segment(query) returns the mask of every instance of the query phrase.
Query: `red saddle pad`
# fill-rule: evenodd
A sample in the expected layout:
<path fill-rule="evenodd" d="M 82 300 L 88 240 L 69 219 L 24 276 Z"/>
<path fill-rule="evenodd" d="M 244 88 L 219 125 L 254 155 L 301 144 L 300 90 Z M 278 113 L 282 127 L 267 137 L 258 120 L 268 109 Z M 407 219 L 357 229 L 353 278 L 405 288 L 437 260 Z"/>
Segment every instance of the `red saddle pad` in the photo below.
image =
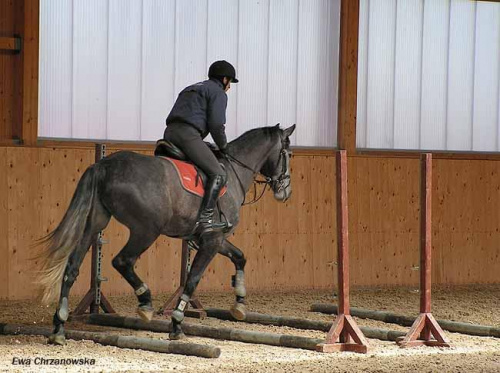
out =
<path fill-rule="evenodd" d="M 198 196 L 203 197 L 204 193 L 204 190 L 202 178 L 198 174 L 196 169 L 193 164 L 186 162 L 167 157 L 162 156 L 160 157 L 171 162 L 177 171 L 181 184 L 185 190 Z M 227 190 L 227 186 L 224 186 L 219 195 L 221 197 L 225 194 Z"/>

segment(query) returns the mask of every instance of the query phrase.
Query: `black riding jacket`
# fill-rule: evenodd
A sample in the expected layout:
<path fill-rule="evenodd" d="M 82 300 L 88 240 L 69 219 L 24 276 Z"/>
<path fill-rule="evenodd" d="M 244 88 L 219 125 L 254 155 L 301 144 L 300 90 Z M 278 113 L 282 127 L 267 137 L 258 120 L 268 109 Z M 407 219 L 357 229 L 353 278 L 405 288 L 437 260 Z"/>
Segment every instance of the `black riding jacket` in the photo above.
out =
<path fill-rule="evenodd" d="M 180 93 L 171 111 L 166 120 L 167 125 L 174 123 L 186 123 L 191 125 L 197 129 L 200 133 L 203 139 L 210 133 L 215 142 L 220 149 L 224 149 L 227 144 L 227 140 L 225 132 L 225 126 L 226 118 L 225 114 L 227 105 L 227 96 L 222 83 L 215 79 L 212 79 L 197 83 L 186 88 Z"/>

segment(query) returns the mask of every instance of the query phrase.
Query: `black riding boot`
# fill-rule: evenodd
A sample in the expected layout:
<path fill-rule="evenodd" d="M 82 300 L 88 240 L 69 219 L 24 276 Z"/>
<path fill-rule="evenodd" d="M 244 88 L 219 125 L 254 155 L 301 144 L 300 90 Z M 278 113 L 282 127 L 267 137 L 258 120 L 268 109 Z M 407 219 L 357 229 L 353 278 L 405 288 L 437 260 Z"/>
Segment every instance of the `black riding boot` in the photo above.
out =
<path fill-rule="evenodd" d="M 202 236 L 204 233 L 224 231 L 231 227 L 225 222 L 215 222 L 213 220 L 216 203 L 219 196 L 220 192 L 224 185 L 224 180 L 222 176 L 218 175 L 214 177 L 208 178 L 205 187 L 205 193 L 201 205 L 196 224 L 194 230 L 194 234 Z"/>

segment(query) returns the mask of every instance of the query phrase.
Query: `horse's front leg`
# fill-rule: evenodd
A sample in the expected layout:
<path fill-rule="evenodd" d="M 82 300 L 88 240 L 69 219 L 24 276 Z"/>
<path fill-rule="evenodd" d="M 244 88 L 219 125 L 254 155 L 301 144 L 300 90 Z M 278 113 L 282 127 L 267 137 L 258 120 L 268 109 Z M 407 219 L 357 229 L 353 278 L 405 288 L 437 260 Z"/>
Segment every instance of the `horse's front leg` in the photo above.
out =
<path fill-rule="evenodd" d="M 244 277 L 244 269 L 246 262 L 243 252 L 228 241 L 224 240 L 219 253 L 229 258 L 233 263 L 235 265 L 236 273 L 232 278 L 232 285 L 234 289 L 236 300 L 230 311 L 233 317 L 238 320 L 244 320 L 246 316 L 246 310 L 245 301 L 246 291 Z"/>
<path fill-rule="evenodd" d="M 202 238 L 197 252 L 195 256 L 190 270 L 187 277 L 183 292 L 178 301 L 176 307 L 171 316 L 172 322 L 172 332 L 169 334 L 169 338 L 175 340 L 180 339 L 184 337 L 181 327 L 181 323 L 184 318 L 184 311 L 201 279 L 204 272 L 221 247 L 223 238 L 221 233 L 206 233 Z"/>

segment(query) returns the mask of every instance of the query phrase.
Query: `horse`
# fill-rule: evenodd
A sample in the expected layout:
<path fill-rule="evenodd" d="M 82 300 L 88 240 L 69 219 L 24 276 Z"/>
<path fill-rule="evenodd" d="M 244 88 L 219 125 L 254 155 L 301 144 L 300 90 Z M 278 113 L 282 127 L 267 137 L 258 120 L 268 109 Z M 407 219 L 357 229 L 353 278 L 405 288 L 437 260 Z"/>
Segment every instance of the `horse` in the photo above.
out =
<path fill-rule="evenodd" d="M 239 223 L 239 211 L 245 200 L 245 195 L 260 173 L 273 191 L 275 200 L 285 202 L 291 195 L 289 160 L 291 155 L 289 138 L 295 129 L 295 125 L 282 130 L 279 125 L 256 128 L 246 132 L 228 144 L 225 156 L 219 158 L 227 173 L 227 192 L 219 198 L 217 215 L 222 216 L 231 223 L 229 231 L 208 233 L 199 237 L 193 236 L 193 230 L 202 198 L 184 190 L 176 170 L 170 162 L 160 157 L 144 155 L 128 151 L 120 151 L 112 154 L 87 168 L 79 181 L 69 206 L 59 225 L 39 242 L 46 246 L 41 255 L 42 267 L 37 280 L 44 290 L 42 300 L 45 304 L 58 301 L 53 318 L 53 332 L 47 341 L 52 344 L 65 345 L 64 324 L 69 317 L 68 298 L 70 290 L 78 275 L 80 266 L 96 235 L 107 226 L 112 216 L 131 231 L 128 242 L 112 261 L 113 266 L 133 288 L 139 303 L 137 310 L 139 316 L 145 320 L 151 320 L 154 312 L 150 290 L 135 272 L 134 266 L 139 256 L 147 250 L 160 235 L 192 241 L 197 249 L 180 302 L 188 303 L 208 265 L 217 253 L 229 258 L 235 266 L 236 272 L 233 283 L 236 299 L 231 311 L 237 319 L 245 319 L 245 295 L 244 269 L 246 262 L 243 252 L 227 240 Z M 172 316 L 172 330 L 169 335 L 170 339 L 180 339 L 184 337 L 181 326 L 184 308 L 176 309 L 177 317 Z"/>

